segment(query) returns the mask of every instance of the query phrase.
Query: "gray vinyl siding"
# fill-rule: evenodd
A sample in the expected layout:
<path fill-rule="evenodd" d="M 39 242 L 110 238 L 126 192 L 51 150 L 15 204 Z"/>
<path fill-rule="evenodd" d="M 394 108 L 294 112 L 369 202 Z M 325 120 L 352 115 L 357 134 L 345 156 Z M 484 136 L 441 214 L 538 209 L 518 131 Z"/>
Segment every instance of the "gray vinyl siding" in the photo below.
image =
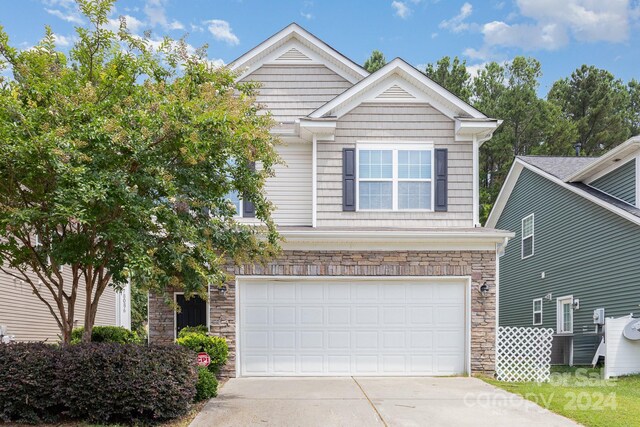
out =
<path fill-rule="evenodd" d="M 334 141 L 318 141 L 318 183 L 317 226 L 409 227 L 473 227 L 473 211 L 472 142 L 454 142 L 454 121 L 427 104 L 409 103 L 363 103 L 338 120 Z M 342 150 L 346 147 L 355 147 L 357 141 L 368 140 L 395 142 L 408 141 L 433 142 L 435 148 L 448 148 L 448 188 L 449 192 L 447 212 L 342 212 Z"/>
<path fill-rule="evenodd" d="M 17 341 L 55 341 L 59 339 L 60 331 L 54 318 L 44 303 L 34 295 L 29 284 L 16 281 L 10 276 L 0 272 L 0 324 L 7 326 L 9 335 L 15 335 Z M 108 287 L 101 297 L 96 319 L 96 325 L 116 325 L 116 294 L 112 287 Z M 77 326 L 82 326 L 84 321 L 85 292 L 81 285 L 78 290 L 78 295 L 75 308 L 75 318 Z M 41 288 L 42 293 L 49 302 L 53 302 L 52 296 L 47 295 L 48 291 L 43 284 Z M 71 282 L 70 270 L 66 267 L 63 273 L 66 281 Z"/>
<path fill-rule="evenodd" d="M 510 241 L 500 262 L 500 291 L 499 320 L 502 326 L 532 326 L 532 300 L 552 293 L 553 301 L 543 301 L 543 327 L 556 329 L 556 298 L 569 295 L 580 300 L 580 309 L 574 312 L 574 364 L 590 363 L 599 339 L 595 334 L 592 316 L 594 309 L 604 307 L 606 317 L 616 317 L 639 311 L 640 297 L 640 227 L 525 168 L 522 172 L 495 227 L 515 232 L 515 237 Z M 534 256 L 521 260 L 521 219 L 532 213 L 535 218 Z M 542 271 L 547 275 L 541 279 Z"/>
<path fill-rule="evenodd" d="M 265 110 L 269 110 L 276 121 L 287 123 L 306 116 L 352 86 L 352 84 L 322 64 L 308 64 L 304 65 L 290 64 L 267 64 L 259 68 L 241 81 L 258 81 L 262 84 L 256 101 L 263 105 Z"/>
<path fill-rule="evenodd" d="M 636 187 L 637 183 L 636 174 L 636 160 L 634 159 L 589 184 L 606 193 L 633 205 L 636 205 Z"/>

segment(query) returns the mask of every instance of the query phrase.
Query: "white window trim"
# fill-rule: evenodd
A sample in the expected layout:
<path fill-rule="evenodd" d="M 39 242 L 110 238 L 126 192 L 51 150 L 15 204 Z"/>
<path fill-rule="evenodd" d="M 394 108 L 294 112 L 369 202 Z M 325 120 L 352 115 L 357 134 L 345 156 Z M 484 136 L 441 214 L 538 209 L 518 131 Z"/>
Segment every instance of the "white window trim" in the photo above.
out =
<path fill-rule="evenodd" d="M 533 212 L 531 214 L 525 217 L 521 221 L 521 259 L 526 259 L 532 257 L 535 253 L 535 236 L 534 238 L 535 230 L 535 218 Z M 531 248 L 532 250 L 530 255 L 524 256 L 524 240 L 530 237 L 532 238 L 532 243 Z M 531 234 L 524 236 L 524 221 L 530 218 L 532 219 L 532 227 Z"/>
<path fill-rule="evenodd" d="M 532 323 L 534 326 L 543 324 L 543 299 L 541 298 L 537 298 L 532 300 Z M 538 311 L 537 312 L 535 308 L 536 302 L 540 302 L 540 310 Z M 540 322 L 536 322 L 535 319 L 535 315 L 539 313 L 540 315 Z"/>
<path fill-rule="evenodd" d="M 573 334 L 574 319 L 573 314 L 573 296 L 571 295 L 556 298 L 556 319 L 557 323 L 556 326 L 556 330 L 557 334 Z M 563 330 L 563 326 L 562 305 L 568 301 L 570 306 L 571 324 L 571 330 L 567 331 Z"/>
<path fill-rule="evenodd" d="M 356 203 L 356 212 L 360 211 L 365 212 L 434 212 L 435 197 L 434 174 L 435 164 L 434 149 L 433 142 L 428 141 L 424 142 L 414 141 L 395 141 L 391 143 L 388 141 L 358 141 L 356 144 L 356 189 L 355 193 Z M 418 179 L 410 178 L 398 178 L 398 150 L 402 151 L 409 150 L 430 150 L 431 154 L 431 177 Z M 392 178 L 360 178 L 360 150 L 388 150 L 392 151 Z M 431 209 L 398 209 L 398 182 L 431 182 Z M 360 209 L 359 202 L 359 187 L 360 181 L 367 182 L 392 182 L 392 209 Z"/>

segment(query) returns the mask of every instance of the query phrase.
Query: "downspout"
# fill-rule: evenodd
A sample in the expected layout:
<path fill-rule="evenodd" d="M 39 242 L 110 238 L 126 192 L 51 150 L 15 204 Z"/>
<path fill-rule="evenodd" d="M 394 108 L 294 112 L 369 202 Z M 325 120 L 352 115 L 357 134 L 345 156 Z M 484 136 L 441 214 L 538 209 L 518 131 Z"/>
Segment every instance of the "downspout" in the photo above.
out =
<path fill-rule="evenodd" d="M 473 161 L 472 170 L 473 178 L 472 182 L 473 196 L 472 200 L 473 210 L 473 227 L 480 227 L 479 216 L 479 145 L 479 141 L 477 135 L 473 134 Z"/>

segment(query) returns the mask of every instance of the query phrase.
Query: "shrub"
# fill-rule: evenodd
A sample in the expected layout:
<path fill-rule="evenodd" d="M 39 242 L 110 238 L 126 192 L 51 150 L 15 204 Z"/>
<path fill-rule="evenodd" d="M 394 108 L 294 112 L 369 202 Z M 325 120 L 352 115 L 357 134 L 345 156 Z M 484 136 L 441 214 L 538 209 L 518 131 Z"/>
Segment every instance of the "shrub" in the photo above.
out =
<path fill-rule="evenodd" d="M 195 397 L 197 376 L 193 355 L 177 346 L 154 346 L 122 345 L 113 343 L 91 344 L 72 345 L 62 349 L 62 354 L 57 367 L 58 373 L 57 389 L 67 405 L 67 414 L 73 418 L 78 418 L 96 422 L 160 420 L 167 420 L 184 414 Z"/>
<path fill-rule="evenodd" d="M 130 344 L 139 344 L 141 341 L 136 332 L 127 329 L 123 327 L 111 326 L 95 326 L 92 331 L 92 342 L 107 343 Z M 73 344 L 77 344 L 81 342 L 84 331 L 83 327 L 73 329 L 71 343 Z"/>
<path fill-rule="evenodd" d="M 36 422 L 54 420 L 58 415 L 95 422 L 116 422 L 148 424 L 177 417 L 187 412 L 196 394 L 197 372 L 192 352 L 178 346 L 145 346 L 109 343 L 89 343 L 69 346 L 62 348 L 40 344 L 22 344 L 0 345 L 0 365 L 3 375 L 0 379 L 0 413 L 5 421 L 23 421 Z"/>
<path fill-rule="evenodd" d="M 14 343 L 9 345 L 0 344 L 0 419 L 6 422 L 15 421 L 33 423 L 51 421 L 55 420 L 55 414 L 60 410 L 54 388 L 55 370 L 59 351 L 55 346 L 38 343 Z"/>
<path fill-rule="evenodd" d="M 200 401 L 210 399 L 217 396 L 217 392 L 218 382 L 215 376 L 216 375 L 206 368 L 200 367 L 198 370 L 198 380 L 196 386 L 196 395 L 195 400 Z"/>
<path fill-rule="evenodd" d="M 180 338 L 187 334 L 192 333 L 197 333 L 201 334 L 206 335 L 208 334 L 208 330 L 207 326 L 203 325 L 199 325 L 197 326 L 187 326 L 181 329 L 178 335 L 178 338 Z"/>
<path fill-rule="evenodd" d="M 210 336 L 200 333 L 193 332 L 185 334 L 176 341 L 179 345 L 196 352 L 205 352 L 211 357 L 211 362 L 208 368 L 212 373 L 218 373 L 221 367 L 227 362 L 228 356 L 228 346 L 224 338 L 216 336 Z"/>

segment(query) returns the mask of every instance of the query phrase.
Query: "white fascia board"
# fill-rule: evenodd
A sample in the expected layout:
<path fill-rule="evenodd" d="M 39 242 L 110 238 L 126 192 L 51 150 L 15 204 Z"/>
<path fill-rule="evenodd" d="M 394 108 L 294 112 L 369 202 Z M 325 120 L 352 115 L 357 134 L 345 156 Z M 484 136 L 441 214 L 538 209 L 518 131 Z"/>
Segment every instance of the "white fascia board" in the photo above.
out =
<path fill-rule="evenodd" d="M 614 164 L 619 162 L 614 162 L 615 159 L 637 154 L 640 150 L 640 136 L 634 136 L 606 153 L 593 162 L 566 179 L 566 182 L 581 182 L 596 174 L 607 167 L 610 162 Z"/>
<path fill-rule="evenodd" d="M 283 249 L 288 250 L 404 250 L 496 250 L 497 245 L 504 245 L 506 240 L 514 236 L 514 233 L 498 230 L 490 232 L 465 232 L 439 231 L 422 232 L 414 230 L 391 230 L 387 231 L 375 230 L 370 231 L 332 230 L 280 230 L 280 235 L 284 238 Z"/>
<path fill-rule="evenodd" d="M 640 218 L 630 213 L 592 195 L 579 188 L 575 187 L 564 181 L 546 172 L 519 159 L 516 159 L 494 206 L 487 221 L 486 227 L 494 227 L 500 216 L 517 180 L 523 167 L 531 171 L 592 202 L 640 226 Z M 510 180 L 513 180 L 512 185 L 506 187 Z M 515 174 L 516 166 L 519 170 Z"/>
<path fill-rule="evenodd" d="M 592 174 L 582 180 L 583 183 L 587 184 L 591 184 L 591 183 L 621 167 L 633 160 L 638 156 L 638 151 L 633 151 L 635 152 L 628 153 L 623 157 L 619 158 L 620 160 L 612 163 L 608 166 L 595 173 Z"/>
<path fill-rule="evenodd" d="M 518 179 L 523 168 L 524 161 L 523 163 L 517 158 L 512 165 L 505 181 L 494 204 L 485 224 L 486 227 L 495 228 L 505 206 Z"/>
<path fill-rule="evenodd" d="M 369 75 L 366 70 L 321 40 L 298 25 L 293 23 L 249 51 L 234 61 L 229 65 L 232 70 L 242 70 L 239 80 L 263 64 L 280 56 L 289 46 L 284 47 L 290 40 L 297 39 L 301 44 L 311 48 L 330 62 L 324 61 L 318 61 L 332 69 L 353 83 L 361 80 Z M 317 57 L 308 49 L 302 53 L 312 57 Z"/>
<path fill-rule="evenodd" d="M 474 118 L 486 118 L 486 116 L 457 97 L 430 79 L 424 74 L 397 57 L 382 68 L 356 84 L 351 88 L 311 113 L 308 117 L 320 118 L 332 111 L 337 118 L 351 109 L 349 101 L 365 91 L 373 87 L 382 80 L 395 73 L 430 95 L 428 101 L 452 119 L 460 115 L 459 112 L 465 113 Z M 455 112 L 454 108 L 460 111 Z M 342 107 L 347 104 L 347 108 Z"/>

